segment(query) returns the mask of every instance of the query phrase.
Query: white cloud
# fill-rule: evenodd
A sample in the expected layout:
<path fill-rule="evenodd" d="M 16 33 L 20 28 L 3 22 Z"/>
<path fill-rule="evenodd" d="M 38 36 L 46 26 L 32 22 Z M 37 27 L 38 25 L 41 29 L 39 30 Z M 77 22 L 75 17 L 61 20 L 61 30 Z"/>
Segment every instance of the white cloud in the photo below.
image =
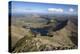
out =
<path fill-rule="evenodd" d="M 69 11 L 72 12 L 75 10 L 72 8 L 70 8 Z"/>
<path fill-rule="evenodd" d="M 62 12 L 65 11 L 61 8 L 48 8 L 48 11 L 51 12 Z"/>

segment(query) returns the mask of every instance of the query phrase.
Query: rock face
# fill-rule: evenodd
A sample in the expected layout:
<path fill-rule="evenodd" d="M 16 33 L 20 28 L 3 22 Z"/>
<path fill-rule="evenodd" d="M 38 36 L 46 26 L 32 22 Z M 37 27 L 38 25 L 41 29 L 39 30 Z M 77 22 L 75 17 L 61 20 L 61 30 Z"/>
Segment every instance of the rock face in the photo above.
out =
<path fill-rule="evenodd" d="M 35 35 L 29 32 L 25 32 L 27 33 L 23 36 L 22 34 L 23 37 L 18 40 L 14 46 L 12 50 L 12 52 L 26 52 L 39 51 L 46 51 L 55 50 L 59 50 L 72 49 L 77 49 L 78 45 L 78 30 L 77 32 L 78 28 L 77 30 L 77 25 L 74 24 L 76 23 L 72 22 L 74 21 L 68 20 L 67 25 L 66 23 L 65 27 L 61 28 L 60 30 L 54 31 L 51 30 L 51 34 L 54 36 L 49 37 L 51 36 L 45 36 L 37 35 L 36 37 L 32 36 Z M 24 32 L 20 33 L 23 34 L 23 33 Z"/>

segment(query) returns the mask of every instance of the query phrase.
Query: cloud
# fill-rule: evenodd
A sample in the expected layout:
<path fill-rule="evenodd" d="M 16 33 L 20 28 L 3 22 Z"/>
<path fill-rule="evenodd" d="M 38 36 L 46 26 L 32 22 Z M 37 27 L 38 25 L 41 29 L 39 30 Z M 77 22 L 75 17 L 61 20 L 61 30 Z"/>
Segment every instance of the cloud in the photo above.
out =
<path fill-rule="evenodd" d="M 48 8 L 48 12 L 62 12 L 65 11 L 61 8 Z"/>
<path fill-rule="evenodd" d="M 75 10 L 72 8 L 70 8 L 69 11 L 72 12 Z"/>

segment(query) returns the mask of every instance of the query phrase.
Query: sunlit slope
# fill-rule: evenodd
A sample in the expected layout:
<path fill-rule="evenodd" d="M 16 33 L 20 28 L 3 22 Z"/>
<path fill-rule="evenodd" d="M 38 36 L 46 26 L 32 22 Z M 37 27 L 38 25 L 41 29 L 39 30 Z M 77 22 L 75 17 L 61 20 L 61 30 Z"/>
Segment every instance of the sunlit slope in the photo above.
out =
<path fill-rule="evenodd" d="M 12 41 L 12 46 L 14 46 L 17 41 L 26 35 L 27 32 L 24 28 L 12 25 L 11 26 L 11 35 L 12 39 L 11 37 Z"/>

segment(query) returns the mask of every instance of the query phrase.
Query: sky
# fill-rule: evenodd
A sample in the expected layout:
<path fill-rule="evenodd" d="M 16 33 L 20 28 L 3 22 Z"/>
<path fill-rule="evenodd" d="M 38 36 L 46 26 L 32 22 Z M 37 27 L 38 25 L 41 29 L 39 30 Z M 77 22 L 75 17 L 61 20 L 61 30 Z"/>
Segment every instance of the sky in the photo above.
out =
<path fill-rule="evenodd" d="M 16 1 L 12 1 L 11 4 L 11 13 L 14 14 L 18 14 L 23 13 L 21 14 L 34 13 L 42 13 L 47 14 L 45 13 L 54 14 L 66 14 L 77 15 L 78 11 L 78 6 L 77 5 L 73 5 L 63 4 L 58 4 L 44 3 L 40 3 L 28 2 L 24 2 Z"/>

